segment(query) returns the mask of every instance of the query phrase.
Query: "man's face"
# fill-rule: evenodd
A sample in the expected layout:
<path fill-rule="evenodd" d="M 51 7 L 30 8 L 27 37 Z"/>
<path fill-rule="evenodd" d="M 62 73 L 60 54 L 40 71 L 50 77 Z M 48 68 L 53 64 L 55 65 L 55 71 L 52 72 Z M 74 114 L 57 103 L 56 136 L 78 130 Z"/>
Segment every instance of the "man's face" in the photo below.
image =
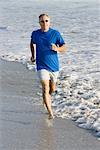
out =
<path fill-rule="evenodd" d="M 44 31 L 48 31 L 50 26 L 50 18 L 46 16 L 42 16 L 39 20 L 40 25 L 42 30 Z"/>

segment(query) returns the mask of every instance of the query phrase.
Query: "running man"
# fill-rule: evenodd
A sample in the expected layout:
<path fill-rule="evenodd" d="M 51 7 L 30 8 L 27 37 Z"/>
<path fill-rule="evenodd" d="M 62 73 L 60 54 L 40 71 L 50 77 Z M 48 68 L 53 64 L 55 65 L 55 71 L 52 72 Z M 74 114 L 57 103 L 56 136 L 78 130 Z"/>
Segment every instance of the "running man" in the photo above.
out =
<path fill-rule="evenodd" d="M 43 103 L 46 107 L 49 114 L 49 118 L 48 116 L 49 119 L 55 118 L 54 117 L 51 104 L 51 95 L 54 91 L 55 93 L 56 87 L 57 79 L 59 71 L 59 67 L 58 52 L 64 52 L 66 49 L 65 43 L 61 35 L 58 31 L 51 28 L 50 25 L 50 17 L 47 15 L 49 14 L 41 14 L 39 17 L 39 19 L 40 29 L 38 29 L 32 32 L 30 45 L 32 57 L 31 56 L 31 61 L 34 62 L 35 62 L 35 46 L 36 48 L 36 59 L 37 73 L 39 78 L 42 85 Z"/>

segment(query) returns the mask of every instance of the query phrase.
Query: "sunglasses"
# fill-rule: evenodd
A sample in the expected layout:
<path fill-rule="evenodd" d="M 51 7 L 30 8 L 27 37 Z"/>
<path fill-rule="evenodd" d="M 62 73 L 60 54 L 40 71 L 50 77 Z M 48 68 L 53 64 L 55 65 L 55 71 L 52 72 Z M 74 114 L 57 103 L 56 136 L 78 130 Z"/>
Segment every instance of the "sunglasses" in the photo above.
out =
<path fill-rule="evenodd" d="M 48 20 L 41 20 L 40 23 L 44 23 L 49 21 Z"/>

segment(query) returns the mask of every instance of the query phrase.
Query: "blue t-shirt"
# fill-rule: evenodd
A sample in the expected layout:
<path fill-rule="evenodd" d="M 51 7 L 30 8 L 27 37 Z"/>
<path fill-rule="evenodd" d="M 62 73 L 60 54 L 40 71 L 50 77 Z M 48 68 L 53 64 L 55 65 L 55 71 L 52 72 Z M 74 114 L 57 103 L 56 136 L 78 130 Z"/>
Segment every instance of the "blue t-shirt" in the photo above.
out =
<path fill-rule="evenodd" d="M 36 60 L 37 70 L 45 69 L 50 71 L 52 72 L 59 71 L 59 64 L 57 52 L 52 50 L 51 47 L 52 47 L 52 43 L 56 45 L 62 46 L 64 43 L 65 45 L 65 43 L 62 37 L 59 32 L 51 28 L 48 28 L 50 29 L 46 32 L 44 32 L 40 29 L 37 30 L 32 32 L 31 39 L 32 43 L 36 44 Z"/>

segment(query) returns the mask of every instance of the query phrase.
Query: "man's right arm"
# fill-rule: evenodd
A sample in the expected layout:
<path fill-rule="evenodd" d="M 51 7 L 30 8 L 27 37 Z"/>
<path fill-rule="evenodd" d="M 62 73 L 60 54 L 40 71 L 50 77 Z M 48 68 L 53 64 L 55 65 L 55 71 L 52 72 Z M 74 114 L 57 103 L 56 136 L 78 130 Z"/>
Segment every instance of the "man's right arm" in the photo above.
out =
<path fill-rule="evenodd" d="M 32 40 L 30 43 L 31 55 L 32 53 L 31 60 L 33 62 L 35 62 L 35 47 L 33 43 L 32 44 Z"/>

